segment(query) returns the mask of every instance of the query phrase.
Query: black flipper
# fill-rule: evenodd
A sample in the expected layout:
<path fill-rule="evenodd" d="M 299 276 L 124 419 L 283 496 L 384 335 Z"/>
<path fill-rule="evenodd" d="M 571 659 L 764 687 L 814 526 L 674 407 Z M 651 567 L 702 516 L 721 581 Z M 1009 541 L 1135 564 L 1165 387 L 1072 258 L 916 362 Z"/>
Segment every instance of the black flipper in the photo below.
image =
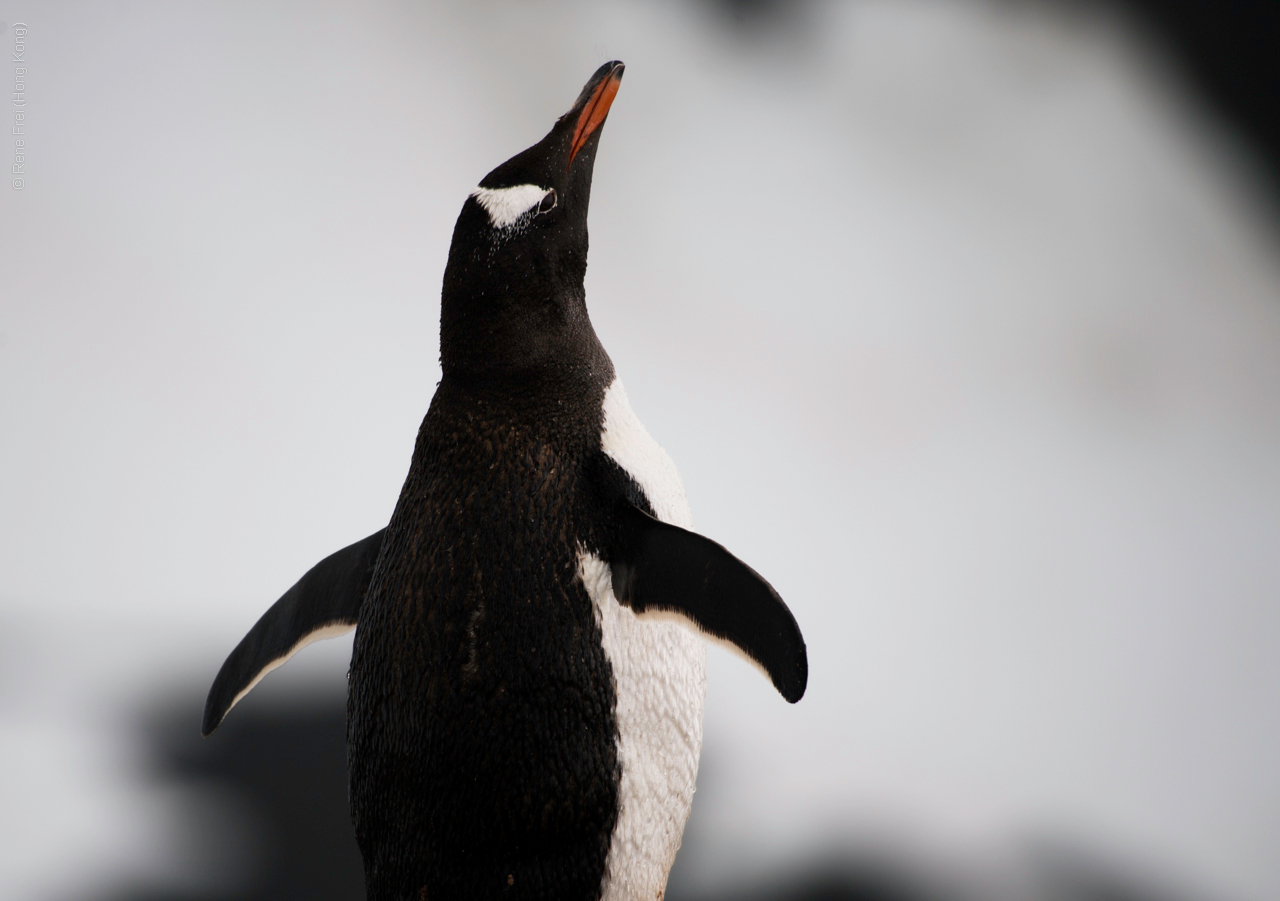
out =
<path fill-rule="evenodd" d="M 354 628 L 382 543 L 384 529 L 325 558 L 313 567 L 263 615 L 227 658 L 214 681 L 207 699 L 202 724 L 202 734 L 207 737 L 216 729 L 228 712 L 264 675 L 282 664 L 301 648 L 314 641 L 343 634 Z"/>
<path fill-rule="evenodd" d="M 613 593 L 618 600 L 638 614 L 657 611 L 673 613 L 688 620 L 702 632 L 729 643 L 761 667 L 787 702 L 796 703 L 805 693 L 808 671 L 806 646 L 795 619 L 771 584 L 719 544 L 695 533 L 660 521 L 625 500 L 614 507 L 620 520 L 610 555 Z"/>

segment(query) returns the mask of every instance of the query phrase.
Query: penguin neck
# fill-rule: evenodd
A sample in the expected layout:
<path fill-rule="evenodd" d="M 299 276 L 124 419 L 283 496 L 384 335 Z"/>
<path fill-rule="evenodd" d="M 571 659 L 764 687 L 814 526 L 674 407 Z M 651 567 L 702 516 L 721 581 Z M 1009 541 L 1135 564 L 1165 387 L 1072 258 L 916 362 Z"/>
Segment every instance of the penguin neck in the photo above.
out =
<path fill-rule="evenodd" d="M 487 310 L 487 304 L 474 298 L 445 296 L 442 300 L 441 335 L 442 384 L 463 388 L 470 393 L 512 398 L 544 395 L 562 398 L 602 393 L 614 377 L 613 365 L 597 336 L 587 313 L 582 289 L 572 295 L 547 303 L 515 309 Z"/>

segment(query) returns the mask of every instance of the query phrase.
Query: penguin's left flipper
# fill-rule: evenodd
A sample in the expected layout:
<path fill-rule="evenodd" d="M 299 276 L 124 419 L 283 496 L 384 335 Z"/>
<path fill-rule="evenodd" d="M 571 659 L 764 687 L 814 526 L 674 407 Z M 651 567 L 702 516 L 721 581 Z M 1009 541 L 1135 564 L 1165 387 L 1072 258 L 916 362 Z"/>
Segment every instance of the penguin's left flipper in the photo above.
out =
<path fill-rule="evenodd" d="M 356 627 L 359 613 L 382 543 L 384 529 L 325 558 L 313 567 L 263 615 L 227 658 L 215 679 L 206 702 L 201 733 L 207 737 L 217 728 L 231 708 L 269 672 L 283 664 L 303 647 L 315 641 L 344 634 Z"/>
<path fill-rule="evenodd" d="M 771 584 L 721 545 L 701 535 L 660 521 L 625 500 L 616 507 L 620 519 L 610 556 L 613 593 L 620 603 L 631 608 L 638 615 L 673 615 L 692 624 L 699 632 L 728 643 L 764 671 L 784 698 L 795 704 L 805 693 L 808 671 L 806 645 L 794 617 Z"/>

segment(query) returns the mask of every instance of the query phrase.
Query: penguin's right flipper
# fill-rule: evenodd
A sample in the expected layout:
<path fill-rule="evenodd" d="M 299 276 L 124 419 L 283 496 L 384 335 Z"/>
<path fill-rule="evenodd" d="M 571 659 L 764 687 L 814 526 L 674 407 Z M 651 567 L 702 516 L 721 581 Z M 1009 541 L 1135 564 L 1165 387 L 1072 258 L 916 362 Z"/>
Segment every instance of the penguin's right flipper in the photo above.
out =
<path fill-rule="evenodd" d="M 701 535 L 658 520 L 629 501 L 617 504 L 617 531 L 610 549 L 612 588 L 617 600 L 638 614 L 673 615 L 707 636 L 725 642 L 765 672 L 781 695 L 790 703 L 798 702 L 806 690 L 808 671 L 806 646 L 796 620 L 773 587 L 765 579 L 721 545 Z"/>
<path fill-rule="evenodd" d="M 231 653 L 215 678 L 206 702 L 201 732 L 206 737 L 215 730 L 232 707 L 270 671 L 280 666 L 303 647 L 315 641 L 344 634 L 356 627 L 359 613 L 382 543 L 384 529 L 325 558 L 313 567 L 264 614 Z"/>

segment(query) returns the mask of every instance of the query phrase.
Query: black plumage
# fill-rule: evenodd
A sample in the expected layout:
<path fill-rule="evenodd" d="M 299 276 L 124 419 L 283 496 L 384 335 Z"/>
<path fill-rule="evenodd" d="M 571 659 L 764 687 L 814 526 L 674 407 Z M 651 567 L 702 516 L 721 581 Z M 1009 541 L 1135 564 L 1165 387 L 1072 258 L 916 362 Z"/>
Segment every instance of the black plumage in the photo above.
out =
<path fill-rule="evenodd" d="M 266 614 L 224 666 L 210 694 L 205 724 L 207 735 L 246 686 L 306 638 L 305 629 L 339 621 L 357 628 L 349 681 L 348 736 L 351 806 L 370 899 L 599 899 L 623 800 L 617 678 L 606 651 L 599 611 L 578 570 L 586 553 L 610 565 L 617 605 L 677 614 L 697 630 L 731 642 L 764 667 L 787 700 L 798 700 L 807 682 L 806 651 L 795 620 L 767 582 L 713 541 L 655 519 L 655 508 L 636 479 L 603 450 L 604 406 L 615 372 L 589 321 L 583 285 L 588 247 L 587 216 L 596 146 L 623 69 L 617 62 L 602 66 L 546 138 L 485 176 L 458 216 L 444 278 L 441 307 L 441 381 L 419 431 L 407 479 L 386 530 L 323 561 Z"/>

